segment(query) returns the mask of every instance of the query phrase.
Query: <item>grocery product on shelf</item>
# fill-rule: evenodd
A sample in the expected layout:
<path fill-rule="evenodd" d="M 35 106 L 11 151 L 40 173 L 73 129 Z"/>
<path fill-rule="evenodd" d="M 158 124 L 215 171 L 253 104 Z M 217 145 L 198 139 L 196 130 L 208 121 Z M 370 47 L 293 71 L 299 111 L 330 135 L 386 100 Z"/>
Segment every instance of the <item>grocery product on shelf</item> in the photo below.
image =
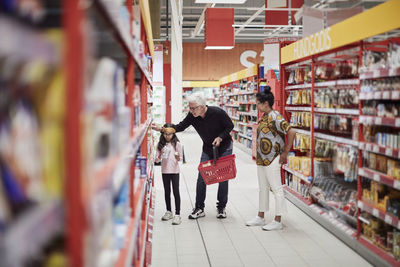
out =
<path fill-rule="evenodd" d="M 221 106 L 232 119 L 234 127 L 232 134 L 234 140 L 244 145 L 245 148 L 249 149 L 253 149 L 253 136 L 254 128 L 257 123 L 258 113 L 256 106 L 255 95 L 258 89 L 258 66 L 253 67 L 221 78 L 220 83 L 221 83 L 220 90 L 222 98 Z"/>

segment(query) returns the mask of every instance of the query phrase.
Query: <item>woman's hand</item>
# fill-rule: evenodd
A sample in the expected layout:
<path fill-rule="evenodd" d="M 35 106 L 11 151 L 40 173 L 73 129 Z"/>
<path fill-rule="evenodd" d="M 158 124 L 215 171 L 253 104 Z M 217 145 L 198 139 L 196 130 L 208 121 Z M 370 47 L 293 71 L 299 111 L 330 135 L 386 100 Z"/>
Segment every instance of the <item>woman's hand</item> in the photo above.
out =
<path fill-rule="evenodd" d="M 152 123 L 151 127 L 152 129 L 157 131 L 161 131 L 162 127 L 158 126 L 156 123 Z"/>
<path fill-rule="evenodd" d="M 180 161 L 178 160 L 180 160 L 180 156 L 178 152 L 175 152 L 175 156 L 176 160 Z"/>
<path fill-rule="evenodd" d="M 222 140 L 220 137 L 216 137 L 218 138 L 215 138 L 212 144 L 212 145 L 216 145 L 214 146 L 219 147 Z"/>
<path fill-rule="evenodd" d="M 288 152 L 285 152 L 285 151 L 281 153 L 279 161 L 280 164 L 286 164 L 287 160 L 287 158 Z"/>

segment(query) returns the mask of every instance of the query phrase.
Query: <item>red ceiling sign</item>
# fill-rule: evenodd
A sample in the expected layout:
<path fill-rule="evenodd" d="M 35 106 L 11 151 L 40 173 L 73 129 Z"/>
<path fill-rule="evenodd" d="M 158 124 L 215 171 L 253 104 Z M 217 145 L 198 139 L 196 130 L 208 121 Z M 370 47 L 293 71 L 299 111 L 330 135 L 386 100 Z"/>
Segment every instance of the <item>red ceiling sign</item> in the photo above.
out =
<path fill-rule="evenodd" d="M 234 8 L 207 8 L 205 14 L 205 49 L 232 49 L 234 46 L 234 29 L 232 25 L 234 24 Z"/>
<path fill-rule="evenodd" d="M 268 25 L 288 25 L 288 20 L 289 14 L 287 10 L 283 11 L 278 11 L 266 10 L 265 13 L 265 24 Z M 273 1 L 265 0 L 265 7 L 268 8 L 275 8 L 278 6 L 284 8 L 288 8 L 288 1 L 291 1 L 291 8 L 300 8 L 304 5 L 304 0 L 275 0 Z M 292 25 L 296 25 L 295 24 L 294 14 L 297 12 L 296 10 L 292 10 L 291 12 L 292 16 Z M 269 6 L 267 2 L 271 2 Z M 271 3 L 275 4 L 271 6 Z"/>

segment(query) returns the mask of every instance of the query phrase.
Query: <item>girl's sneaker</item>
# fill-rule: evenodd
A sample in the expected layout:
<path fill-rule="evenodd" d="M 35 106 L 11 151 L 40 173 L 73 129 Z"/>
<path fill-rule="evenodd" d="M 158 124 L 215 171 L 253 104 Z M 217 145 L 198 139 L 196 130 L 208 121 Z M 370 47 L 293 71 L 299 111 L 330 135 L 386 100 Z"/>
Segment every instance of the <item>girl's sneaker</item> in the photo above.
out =
<path fill-rule="evenodd" d="M 175 215 L 172 221 L 172 225 L 177 225 L 181 224 L 181 219 L 180 215 Z"/>
<path fill-rule="evenodd" d="M 173 215 L 171 211 L 166 211 L 166 213 L 162 216 L 162 220 L 165 221 L 167 221 L 173 218 Z"/>

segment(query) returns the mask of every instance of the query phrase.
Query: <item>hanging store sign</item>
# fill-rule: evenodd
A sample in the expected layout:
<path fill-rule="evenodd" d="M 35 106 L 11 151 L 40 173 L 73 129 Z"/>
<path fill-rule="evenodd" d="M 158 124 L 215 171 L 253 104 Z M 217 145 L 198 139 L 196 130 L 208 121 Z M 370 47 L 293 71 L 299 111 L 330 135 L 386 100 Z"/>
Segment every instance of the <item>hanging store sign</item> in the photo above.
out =
<path fill-rule="evenodd" d="M 334 25 L 321 31 L 306 37 L 281 49 L 281 63 L 283 64 L 317 54 L 326 51 L 356 42 L 377 35 L 400 28 L 400 20 L 398 17 L 398 12 L 400 9 L 400 1 L 396 0 L 391 0 Z"/>

